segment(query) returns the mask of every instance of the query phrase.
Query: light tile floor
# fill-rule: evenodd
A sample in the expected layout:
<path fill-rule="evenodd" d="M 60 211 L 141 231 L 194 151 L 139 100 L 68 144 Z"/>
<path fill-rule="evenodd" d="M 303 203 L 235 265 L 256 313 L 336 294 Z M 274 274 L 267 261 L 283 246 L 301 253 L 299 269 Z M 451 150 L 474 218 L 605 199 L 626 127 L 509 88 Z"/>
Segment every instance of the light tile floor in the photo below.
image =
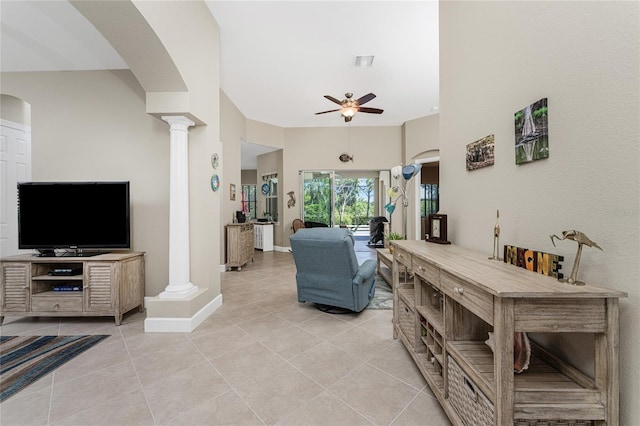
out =
<path fill-rule="evenodd" d="M 144 333 L 144 313 L 126 314 L 122 326 L 116 327 L 112 318 L 45 318 L 7 317 L 0 331 L 4 335 L 111 334 L 109 338 L 25 389 L 0 405 L 0 425 L 344 425 L 450 425 L 448 420 L 400 341 L 392 339 L 392 311 L 366 310 L 358 314 L 334 315 L 323 313 L 308 304 L 300 304 L 296 298 L 295 267 L 290 253 L 256 251 L 255 261 L 238 271 L 225 272 L 222 276 L 223 306 L 191 333 Z M 375 257 L 375 251 L 360 249 L 357 254 L 360 261 Z"/>

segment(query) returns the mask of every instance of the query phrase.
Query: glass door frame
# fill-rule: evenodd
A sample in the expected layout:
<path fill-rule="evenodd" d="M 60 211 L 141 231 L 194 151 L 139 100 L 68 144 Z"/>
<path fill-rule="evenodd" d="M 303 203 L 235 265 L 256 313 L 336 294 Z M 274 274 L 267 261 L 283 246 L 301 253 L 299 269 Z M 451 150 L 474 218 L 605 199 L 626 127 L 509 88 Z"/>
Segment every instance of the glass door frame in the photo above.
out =
<path fill-rule="evenodd" d="M 328 205 L 329 212 L 328 217 L 329 221 L 328 226 L 333 227 L 336 222 L 335 219 L 335 180 L 338 175 L 335 170 L 302 170 L 298 172 L 299 178 L 299 194 L 301 194 L 302 200 L 300 204 L 300 218 L 305 222 L 307 222 L 305 215 L 305 198 L 306 200 L 305 184 L 307 180 L 306 174 L 311 174 L 315 179 L 315 176 L 328 179 L 330 188 L 329 195 L 329 207 Z"/>

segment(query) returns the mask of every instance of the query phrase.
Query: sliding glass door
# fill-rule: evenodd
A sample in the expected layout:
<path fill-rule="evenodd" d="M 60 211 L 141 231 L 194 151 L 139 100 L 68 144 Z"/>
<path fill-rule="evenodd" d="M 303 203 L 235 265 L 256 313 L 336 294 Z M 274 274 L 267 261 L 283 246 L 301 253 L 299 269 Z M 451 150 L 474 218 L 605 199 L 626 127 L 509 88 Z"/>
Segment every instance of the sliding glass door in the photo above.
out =
<path fill-rule="evenodd" d="M 343 172 L 339 174 L 334 171 L 302 171 L 300 174 L 302 187 L 300 191 L 304 198 L 302 205 L 302 219 L 306 222 L 311 222 L 311 226 L 338 226 L 347 227 L 355 231 L 368 229 L 369 221 L 377 214 L 377 185 L 379 172 Z"/>
<path fill-rule="evenodd" d="M 302 204 L 302 220 L 306 223 L 310 222 L 314 225 L 332 227 L 335 222 L 333 216 L 334 192 L 335 172 L 331 171 L 301 171 L 300 174 L 302 186 L 301 192 L 303 195 L 304 200 Z"/>

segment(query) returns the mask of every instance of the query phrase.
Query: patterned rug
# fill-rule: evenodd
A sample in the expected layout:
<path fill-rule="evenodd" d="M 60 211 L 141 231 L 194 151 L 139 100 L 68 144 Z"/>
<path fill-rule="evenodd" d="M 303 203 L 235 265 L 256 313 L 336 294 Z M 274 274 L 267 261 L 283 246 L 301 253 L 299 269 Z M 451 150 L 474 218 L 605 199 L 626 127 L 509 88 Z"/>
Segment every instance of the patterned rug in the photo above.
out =
<path fill-rule="evenodd" d="M 81 335 L 77 336 L 0 336 L 0 402 L 4 401 L 24 388 L 91 347 L 108 337 L 108 335 Z"/>
<path fill-rule="evenodd" d="M 366 309 L 381 310 L 393 310 L 393 296 L 391 287 L 387 283 L 382 276 L 376 275 L 375 293 L 374 297 L 366 308 Z"/>

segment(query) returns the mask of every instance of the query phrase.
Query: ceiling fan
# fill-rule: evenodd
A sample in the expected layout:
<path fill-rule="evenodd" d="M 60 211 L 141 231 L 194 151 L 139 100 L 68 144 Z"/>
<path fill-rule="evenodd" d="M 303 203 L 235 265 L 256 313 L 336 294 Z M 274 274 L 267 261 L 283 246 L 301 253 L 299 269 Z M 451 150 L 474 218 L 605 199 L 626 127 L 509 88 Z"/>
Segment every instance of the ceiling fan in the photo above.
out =
<path fill-rule="evenodd" d="M 362 105 L 370 101 L 376 97 L 376 95 L 372 93 L 363 96 L 356 100 L 352 100 L 353 93 L 346 93 L 345 98 L 341 101 L 329 95 L 323 96 L 327 99 L 341 106 L 341 108 L 316 113 L 316 115 L 339 111 L 344 118 L 346 122 L 350 122 L 357 111 L 361 112 L 377 114 L 381 114 L 384 110 L 376 108 L 362 107 Z"/>

